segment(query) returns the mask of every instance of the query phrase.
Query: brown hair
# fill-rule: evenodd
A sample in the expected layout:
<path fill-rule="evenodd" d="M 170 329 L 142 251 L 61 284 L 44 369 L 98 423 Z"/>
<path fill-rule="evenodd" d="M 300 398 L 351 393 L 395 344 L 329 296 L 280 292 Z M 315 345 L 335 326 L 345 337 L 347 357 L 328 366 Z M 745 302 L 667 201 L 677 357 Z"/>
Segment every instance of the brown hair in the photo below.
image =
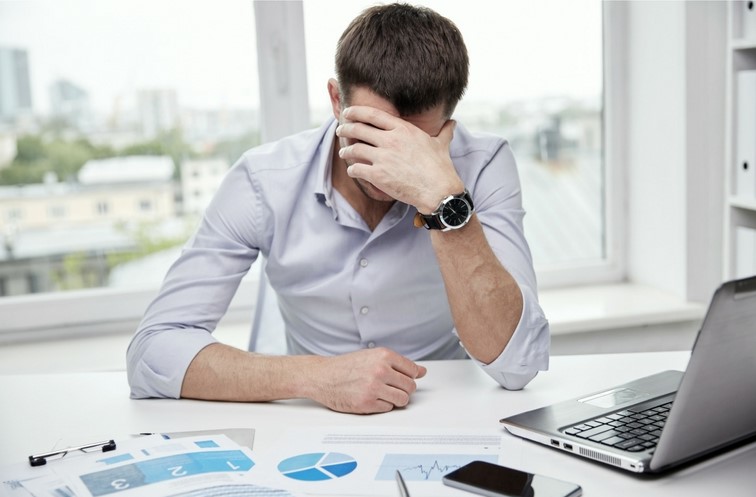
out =
<path fill-rule="evenodd" d="M 451 116 L 467 85 L 469 61 L 466 47 L 460 32 L 450 20 L 427 8 L 398 3 L 368 8 L 352 21 L 339 39 L 336 52 L 336 71 L 342 96 L 348 104 L 351 88 L 365 87 L 392 103 L 402 116 L 417 114 L 443 103 L 447 117 Z"/>

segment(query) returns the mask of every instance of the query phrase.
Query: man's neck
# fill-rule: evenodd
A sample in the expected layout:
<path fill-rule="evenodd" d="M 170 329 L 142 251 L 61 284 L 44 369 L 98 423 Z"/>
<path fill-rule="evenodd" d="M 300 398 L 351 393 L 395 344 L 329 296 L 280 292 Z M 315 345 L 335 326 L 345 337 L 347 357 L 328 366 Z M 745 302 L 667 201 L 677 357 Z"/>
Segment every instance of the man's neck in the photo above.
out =
<path fill-rule="evenodd" d="M 353 178 L 349 177 L 346 171 L 347 166 L 344 160 L 338 156 L 338 140 L 335 140 L 332 155 L 331 180 L 333 188 L 339 192 L 363 219 L 372 232 L 376 228 L 387 212 L 389 211 L 393 204 L 392 202 L 384 202 L 375 200 L 367 196 L 357 184 Z"/>

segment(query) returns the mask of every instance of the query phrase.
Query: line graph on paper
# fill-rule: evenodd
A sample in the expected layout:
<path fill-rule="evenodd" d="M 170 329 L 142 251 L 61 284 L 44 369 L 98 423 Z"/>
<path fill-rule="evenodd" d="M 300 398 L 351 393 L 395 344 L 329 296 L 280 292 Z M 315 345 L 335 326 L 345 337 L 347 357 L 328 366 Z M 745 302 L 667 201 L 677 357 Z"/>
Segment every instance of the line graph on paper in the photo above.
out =
<path fill-rule="evenodd" d="M 375 480 L 394 480 L 396 470 L 401 471 L 403 478 L 408 481 L 440 481 L 442 476 L 474 460 L 481 460 L 494 463 L 498 463 L 498 456 L 490 454 L 386 454 L 376 475 Z"/>

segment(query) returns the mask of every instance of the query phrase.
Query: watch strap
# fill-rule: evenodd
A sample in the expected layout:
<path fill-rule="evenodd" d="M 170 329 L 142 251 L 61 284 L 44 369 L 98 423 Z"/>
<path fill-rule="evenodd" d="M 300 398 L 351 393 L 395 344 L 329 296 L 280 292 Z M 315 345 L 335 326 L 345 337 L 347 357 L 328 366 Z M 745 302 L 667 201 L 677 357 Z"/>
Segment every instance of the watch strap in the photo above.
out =
<path fill-rule="evenodd" d="M 414 220 L 414 226 L 419 228 L 423 227 L 427 229 L 433 229 L 442 230 L 446 227 L 441 222 L 439 214 L 424 215 L 419 212 L 416 212 Z"/>

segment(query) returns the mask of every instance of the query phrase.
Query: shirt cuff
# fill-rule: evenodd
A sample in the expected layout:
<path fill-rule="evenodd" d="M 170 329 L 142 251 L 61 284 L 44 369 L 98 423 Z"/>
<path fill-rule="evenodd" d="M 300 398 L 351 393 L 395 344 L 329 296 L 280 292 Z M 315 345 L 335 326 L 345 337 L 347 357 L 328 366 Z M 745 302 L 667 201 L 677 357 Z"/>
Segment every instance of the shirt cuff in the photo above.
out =
<path fill-rule="evenodd" d="M 471 356 L 483 370 L 503 387 L 510 390 L 518 390 L 523 388 L 537 375 L 538 371 L 548 371 L 549 361 L 550 335 L 548 323 L 533 291 L 527 287 L 521 286 L 523 309 L 520 320 L 516 329 L 508 344 L 497 358 L 489 364 L 485 364 Z"/>
<path fill-rule="evenodd" d="M 209 345 L 218 342 L 207 330 L 193 329 L 178 329 L 154 332 L 148 336 L 137 335 L 129 348 L 128 355 L 128 378 L 131 390 L 131 398 L 179 398 L 184 377 L 187 369 L 194 358 L 202 349 Z"/>

